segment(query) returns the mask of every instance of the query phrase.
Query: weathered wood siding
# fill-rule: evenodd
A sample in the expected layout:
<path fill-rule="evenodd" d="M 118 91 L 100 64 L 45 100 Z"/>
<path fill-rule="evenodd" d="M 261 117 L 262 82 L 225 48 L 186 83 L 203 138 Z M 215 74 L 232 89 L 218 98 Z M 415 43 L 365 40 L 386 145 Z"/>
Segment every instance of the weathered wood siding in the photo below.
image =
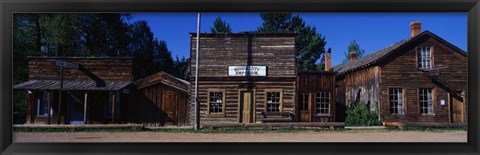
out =
<path fill-rule="evenodd" d="M 44 80 L 60 80 L 60 67 L 56 66 L 55 63 L 56 59 L 79 64 L 83 66 L 88 70 L 103 80 L 133 80 L 132 71 L 133 58 L 30 58 L 28 68 L 29 66 L 29 79 Z M 64 80 L 91 80 L 89 77 L 77 69 L 64 68 Z"/>
<path fill-rule="evenodd" d="M 379 103 L 380 93 L 379 94 L 380 74 L 380 67 L 376 66 L 356 71 L 346 74 L 342 83 L 344 88 L 345 94 L 343 103 L 347 106 L 352 105 L 356 100 L 362 101 L 369 106 L 370 109 L 373 109 L 375 104 Z"/>
<path fill-rule="evenodd" d="M 440 70 L 440 75 L 435 76 L 457 90 L 461 90 L 467 92 L 467 57 L 456 52 L 433 38 L 429 38 L 408 46 L 404 50 L 404 54 L 396 56 L 393 60 L 388 63 L 381 66 L 381 114 L 384 121 L 419 122 L 441 122 L 446 123 L 450 122 L 449 108 L 450 104 L 448 100 L 448 92 L 432 82 L 431 78 L 427 76 L 427 74 L 419 70 L 417 66 L 417 57 L 416 48 L 424 46 L 433 46 L 433 68 L 443 67 L 447 67 Z M 390 110 L 388 89 L 393 87 L 404 88 L 406 107 L 405 114 L 390 114 Z M 433 105 L 434 115 L 423 115 L 420 113 L 419 100 L 418 98 L 419 88 L 433 88 Z M 445 106 L 440 106 L 440 100 L 445 100 L 446 104 Z M 464 103 L 468 108 L 468 100 L 465 100 Z M 467 110 L 465 110 L 465 116 L 467 116 Z M 465 96 L 465 99 L 469 98 Z"/>
<path fill-rule="evenodd" d="M 128 118 L 128 122 L 141 123 L 146 126 L 153 127 L 157 127 L 165 125 L 173 125 L 182 126 L 187 125 L 188 118 L 188 95 L 186 92 L 173 88 L 172 87 L 161 83 L 157 83 L 157 84 L 142 88 L 137 90 L 130 96 L 129 101 L 128 112 L 126 118 Z M 169 121 L 167 118 L 167 114 L 165 110 L 166 106 L 174 106 L 176 110 L 174 115 L 175 121 Z M 173 103 L 173 105 L 166 105 L 165 103 L 164 94 L 172 94 L 176 102 Z"/>
<path fill-rule="evenodd" d="M 295 64 L 295 34 L 268 34 L 250 33 L 240 34 L 200 34 L 199 73 L 199 92 L 200 114 L 201 123 L 239 123 L 239 90 L 244 90 L 250 85 L 254 92 L 254 123 L 261 123 L 261 112 L 265 111 L 265 95 L 266 89 L 278 89 L 283 91 L 282 100 L 281 111 L 290 112 L 295 113 L 295 79 L 296 75 Z M 207 107 L 208 91 L 215 89 L 225 91 L 225 107 L 224 116 L 209 116 Z M 264 77 L 228 77 L 228 66 L 245 66 L 250 65 L 267 66 L 267 75 Z M 194 105 L 195 101 L 195 76 L 196 34 L 191 34 L 191 76 L 190 121 L 193 126 L 195 117 Z"/>
<path fill-rule="evenodd" d="M 296 84 L 297 94 L 306 93 L 311 93 L 311 101 L 310 107 L 311 121 L 316 122 L 336 122 L 336 110 L 335 97 L 336 99 L 335 86 L 336 81 L 335 78 L 335 74 L 331 72 L 318 72 L 316 73 L 298 73 Z M 315 96 L 317 92 L 330 92 L 330 116 L 318 116 L 314 113 L 316 113 L 316 105 Z M 299 100 L 300 95 L 297 95 L 297 104 Z M 296 109 L 300 109 L 299 105 L 298 104 Z M 299 111 L 297 110 L 297 115 L 299 115 Z"/>
<path fill-rule="evenodd" d="M 295 66 L 295 38 L 293 35 L 281 36 L 268 35 L 264 36 L 257 36 L 253 34 L 244 35 L 240 34 L 235 35 L 228 35 L 212 36 L 200 35 L 199 72 L 201 77 L 228 77 L 228 66 L 236 66 L 234 65 L 245 66 L 249 62 L 253 65 L 258 65 L 267 66 L 267 77 L 296 77 Z M 195 67 L 196 39 L 196 35 L 191 35 L 191 77 L 195 77 Z"/>

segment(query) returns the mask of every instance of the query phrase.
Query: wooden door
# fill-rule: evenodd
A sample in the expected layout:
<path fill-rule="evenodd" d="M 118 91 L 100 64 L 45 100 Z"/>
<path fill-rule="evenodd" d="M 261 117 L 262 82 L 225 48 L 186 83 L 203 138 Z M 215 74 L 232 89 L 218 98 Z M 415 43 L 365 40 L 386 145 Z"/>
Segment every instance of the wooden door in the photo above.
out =
<path fill-rule="evenodd" d="M 168 124 L 173 124 L 175 125 L 177 121 L 176 120 L 176 113 L 177 105 L 176 103 L 177 99 L 176 97 L 177 95 L 173 93 L 167 93 L 163 95 L 163 111 L 165 114 L 165 123 Z"/>
<path fill-rule="evenodd" d="M 464 107 L 462 101 L 461 101 L 454 97 L 452 97 L 452 122 L 455 123 L 464 123 Z"/>
<path fill-rule="evenodd" d="M 251 123 L 252 121 L 252 115 L 253 111 L 252 104 L 252 93 L 250 92 L 242 92 L 241 95 L 241 101 L 242 111 L 241 122 L 244 123 Z"/>
<path fill-rule="evenodd" d="M 310 122 L 311 120 L 310 108 L 311 102 L 311 97 L 310 93 L 302 93 L 299 98 L 299 116 L 300 114 L 299 121 L 302 122 Z"/>

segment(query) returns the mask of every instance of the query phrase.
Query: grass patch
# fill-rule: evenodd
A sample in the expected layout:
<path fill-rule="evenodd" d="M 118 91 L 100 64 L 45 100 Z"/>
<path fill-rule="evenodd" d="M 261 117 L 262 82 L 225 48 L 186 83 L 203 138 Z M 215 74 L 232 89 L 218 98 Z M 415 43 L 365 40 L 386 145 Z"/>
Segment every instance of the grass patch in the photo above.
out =
<path fill-rule="evenodd" d="M 457 131 L 467 131 L 467 127 L 423 127 L 407 126 L 403 127 L 403 130 L 402 130 L 397 127 L 388 126 L 384 129 L 391 131 L 417 131 L 434 132 L 440 132 Z"/>
<path fill-rule="evenodd" d="M 13 128 L 13 132 L 138 132 L 143 130 L 140 128 Z"/>

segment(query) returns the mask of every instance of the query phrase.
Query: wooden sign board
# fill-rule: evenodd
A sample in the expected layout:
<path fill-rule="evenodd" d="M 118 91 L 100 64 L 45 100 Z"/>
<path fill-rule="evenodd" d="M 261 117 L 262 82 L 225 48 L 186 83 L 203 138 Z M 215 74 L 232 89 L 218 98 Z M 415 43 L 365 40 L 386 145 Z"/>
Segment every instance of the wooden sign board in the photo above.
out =
<path fill-rule="evenodd" d="M 56 66 L 69 68 L 73 68 L 77 69 L 79 68 L 78 64 L 68 62 L 60 60 L 56 60 Z"/>
<path fill-rule="evenodd" d="M 267 68 L 267 66 L 228 66 L 228 75 L 231 76 L 248 76 L 246 75 L 253 76 L 266 76 Z"/>

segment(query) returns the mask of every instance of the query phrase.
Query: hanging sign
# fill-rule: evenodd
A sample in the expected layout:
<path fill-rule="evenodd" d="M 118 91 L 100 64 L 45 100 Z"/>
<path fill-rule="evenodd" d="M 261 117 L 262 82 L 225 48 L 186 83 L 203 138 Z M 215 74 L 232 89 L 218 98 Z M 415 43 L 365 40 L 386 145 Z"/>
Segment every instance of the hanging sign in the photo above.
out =
<path fill-rule="evenodd" d="M 77 69 L 79 68 L 78 64 L 68 62 L 60 60 L 56 60 L 56 66 L 69 68 L 73 68 Z"/>
<path fill-rule="evenodd" d="M 231 76 L 266 76 L 267 67 L 265 66 L 229 66 L 228 69 L 228 75 Z"/>

